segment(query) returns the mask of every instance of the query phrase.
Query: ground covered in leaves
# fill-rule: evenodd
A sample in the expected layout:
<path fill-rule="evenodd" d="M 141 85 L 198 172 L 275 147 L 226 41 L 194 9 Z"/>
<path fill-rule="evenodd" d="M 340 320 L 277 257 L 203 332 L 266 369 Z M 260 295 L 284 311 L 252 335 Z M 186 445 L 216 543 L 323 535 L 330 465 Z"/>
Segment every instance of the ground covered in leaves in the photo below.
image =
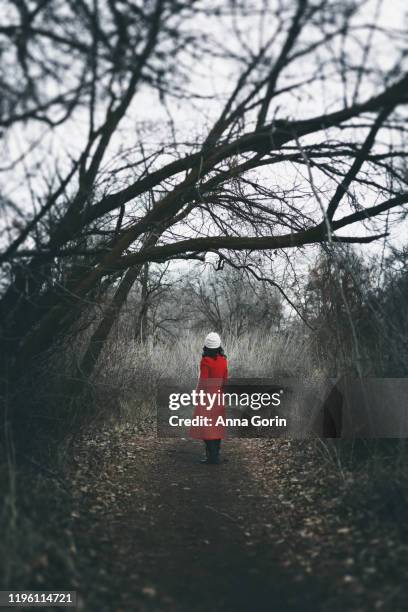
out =
<path fill-rule="evenodd" d="M 352 472 L 325 455 L 330 451 L 315 442 L 280 440 L 232 439 L 224 443 L 223 450 L 229 461 L 216 466 L 200 465 L 197 461 L 202 453 L 201 442 L 179 439 L 159 439 L 147 428 L 144 432 L 129 424 L 102 428 L 99 432 L 83 436 L 76 446 L 69 476 L 69 485 L 74 496 L 71 513 L 74 542 L 75 586 L 80 594 L 80 609 L 90 612 L 204 612 L 213 611 L 240 612 L 329 610 L 336 611 L 407 610 L 408 547 L 406 527 L 405 503 L 385 482 L 375 486 L 368 471 Z"/>

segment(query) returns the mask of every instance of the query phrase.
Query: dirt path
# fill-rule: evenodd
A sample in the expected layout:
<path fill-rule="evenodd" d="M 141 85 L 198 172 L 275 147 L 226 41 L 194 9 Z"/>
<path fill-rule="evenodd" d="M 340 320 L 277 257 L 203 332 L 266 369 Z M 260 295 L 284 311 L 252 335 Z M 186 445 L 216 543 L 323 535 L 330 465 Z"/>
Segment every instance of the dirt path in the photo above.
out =
<path fill-rule="evenodd" d="M 77 451 L 77 468 L 72 481 L 77 490 L 76 535 L 81 571 L 81 591 L 86 592 L 82 609 L 88 612 L 153 612 L 224 612 L 336 610 L 388 610 L 386 598 L 375 587 L 383 570 L 373 562 L 366 574 L 367 560 L 362 558 L 357 533 L 342 505 L 341 488 L 336 481 L 338 475 L 329 476 L 320 468 L 316 451 L 304 442 L 301 447 L 288 441 L 232 440 L 223 445 L 230 462 L 216 466 L 200 465 L 201 443 L 188 440 L 160 440 L 150 434 L 142 435 L 129 428 L 107 431 L 97 440 L 87 440 Z"/>

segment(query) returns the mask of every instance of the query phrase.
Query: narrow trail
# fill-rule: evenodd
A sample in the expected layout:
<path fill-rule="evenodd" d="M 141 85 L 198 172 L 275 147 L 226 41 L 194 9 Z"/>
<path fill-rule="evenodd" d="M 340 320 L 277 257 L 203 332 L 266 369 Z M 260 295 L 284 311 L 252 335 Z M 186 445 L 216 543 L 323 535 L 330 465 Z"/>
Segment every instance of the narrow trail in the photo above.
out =
<path fill-rule="evenodd" d="M 113 435 L 107 431 L 97 443 L 91 440 L 77 449 L 77 467 L 73 482 L 77 489 L 76 535 L 81 562 L 82 590 L 85 594 L 82 609 L 88 612 L 188 612 L 238 612 L 387 609 L 378 604 L 378 593 L 373 592 L 374 601 L 367 600 L 370 581 L 377 576 L 364 575 L 364 564 L 359 567 L 355 536 L 345 513 L 338 513 L 342 499 L 336 497 L 337 483 L 321 470 L 315 453 L 304 443 L 301 451 L 289 441 L 229 440 L 223 446 L 229 461 L 216 466 L 200 465 L 201 444 L 193 440 L 157 439 L 153 434 L 137 435 L 130 427 Z"/>

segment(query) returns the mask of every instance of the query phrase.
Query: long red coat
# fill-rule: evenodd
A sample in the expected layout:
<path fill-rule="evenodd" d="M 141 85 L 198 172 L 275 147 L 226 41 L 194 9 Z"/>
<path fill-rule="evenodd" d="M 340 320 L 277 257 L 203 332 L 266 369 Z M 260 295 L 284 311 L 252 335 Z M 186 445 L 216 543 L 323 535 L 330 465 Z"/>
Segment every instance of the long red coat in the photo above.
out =
<path fill-rule="evenodd" d="M 224 356 L 218 355 L 214 358 L 206 356 L 201 359 L 200 366 L 200 374 L 198 384 L 196 388 L 197 391 L 203 390 L 207 393 L 212 394 L 218 394 L 220 391 L 220 401 L 218 401 L 218 396 L 213 406 L 209 411 L 207 408 L 208 402 L 200 403 L 194 410 L 193 418 L 199 416 L 211 418 L 211 425 L 191 426 L 190 433 L 191 437 L 204 440 L 221 439 L 225 438 L 225 426 L 220 424 L 216 427 L 217 418 L 221 416 L 225 419 L 226 415 L 224 403 L 222 396 L 223 387 L 228 376 L 227 360 Z"/>

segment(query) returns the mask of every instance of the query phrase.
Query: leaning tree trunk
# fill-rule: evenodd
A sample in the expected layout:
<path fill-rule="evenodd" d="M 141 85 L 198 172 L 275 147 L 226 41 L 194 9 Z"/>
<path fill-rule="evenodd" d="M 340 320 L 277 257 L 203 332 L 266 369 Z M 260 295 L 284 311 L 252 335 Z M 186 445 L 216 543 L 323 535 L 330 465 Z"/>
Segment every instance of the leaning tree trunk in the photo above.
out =
<path fill-rule="evenodd" d="M 80 381 L 85 382 L 91 375 L 95 367 L 101 352 L 117 317 L 134 283 L 137 279 L 142 269 L 142 264 L 129 268 L 119 285 L 111 302 L 105 311 L 103 318 L 92 335 L 89 345 L 85 353 L 79 366 Z"/>
<path fill-rule="evenodd" d="M 77 385 L 77 391 L 81 389 L 86 381 L 92 374 L 105 343 L 116 320 L 125 302 L 132 287 L 146 264 L 137 264 L 128 270 L 119 285 L 111 302 L 108 306 L 101 321 L 92 335 L 87 349 L 78 368 L 79 380 L 79 385 Z M 142 249 L 143 250 L 156 244 L 160 236 L 160 232 L 148 235 L 145 240 Z"/>

